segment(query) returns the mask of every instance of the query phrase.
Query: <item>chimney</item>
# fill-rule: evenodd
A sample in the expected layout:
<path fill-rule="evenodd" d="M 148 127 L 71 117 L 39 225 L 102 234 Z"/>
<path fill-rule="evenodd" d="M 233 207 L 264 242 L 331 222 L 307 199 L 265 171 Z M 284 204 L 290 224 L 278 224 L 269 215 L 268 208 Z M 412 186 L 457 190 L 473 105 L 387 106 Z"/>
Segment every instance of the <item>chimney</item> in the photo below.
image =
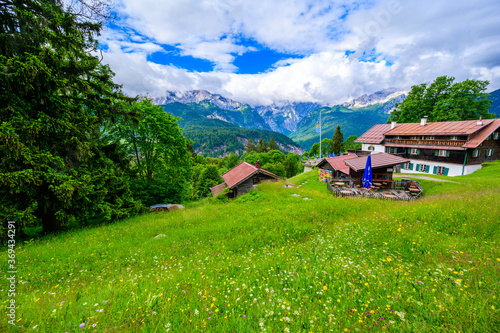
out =
<path fill-rule="evenodd" d="M 427 123 L 427 116 L 425 116 L 421 118 L 421 122 L 420 124 L 421 126 L 425 126 Z"/>
<path fill-rule="evenodd" d="M 394 129 L 396 126 L 397 122 L 396 121 L 392 121 L 394 122 L 391 122 L 391 129 Z"/>
<path fill-rule="evenodd" d="M 477 124 L 478 126 L 482 126 L 484 124 L 482 120 L 482 116 L 480 116 L 479 121 L 478 119 Z"/>
<path fill-rule="evenodd" d="M 257 160 L 255 164 L 256 167 L 259 168 L 260 168 L 260 160 Z"/>

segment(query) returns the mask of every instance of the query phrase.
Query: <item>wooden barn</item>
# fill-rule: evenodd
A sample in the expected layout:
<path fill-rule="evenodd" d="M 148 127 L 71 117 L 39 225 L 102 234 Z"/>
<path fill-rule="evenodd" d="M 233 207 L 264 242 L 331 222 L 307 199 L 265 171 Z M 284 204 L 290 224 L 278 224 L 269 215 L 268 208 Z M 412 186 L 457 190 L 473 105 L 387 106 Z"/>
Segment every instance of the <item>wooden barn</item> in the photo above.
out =
<path fill-rule="evenodd" d="M 349 173 L 349 167 L 345 163 L 346 159 L 347 160 L 359 157 L 355 154 L 345 154 L 345 155 L 326 158 L 322 159 L 316 166 L 319 170 L 319 177 L 320 181 L 324 182 L 328 178 L 337 178 L 348 177 Z"/>
<path fill-rule="evenodd" d="M 220 193 L 226 188 L 230 189 L 227 195 L 230 198 L 234 198 L 240 195 L 248 193 L 253 186 L 265 180 L 280 180 L 280 177 L 264 169 L 260 168 L 260 163 L 257 159 L 256 165 L 253 165 L 247 162 L 243 162 L 239 164 L 232 169 L 222 175 L 224 182 L 216 186 L 211 188 L 212 195 L 215 196 Z"/>

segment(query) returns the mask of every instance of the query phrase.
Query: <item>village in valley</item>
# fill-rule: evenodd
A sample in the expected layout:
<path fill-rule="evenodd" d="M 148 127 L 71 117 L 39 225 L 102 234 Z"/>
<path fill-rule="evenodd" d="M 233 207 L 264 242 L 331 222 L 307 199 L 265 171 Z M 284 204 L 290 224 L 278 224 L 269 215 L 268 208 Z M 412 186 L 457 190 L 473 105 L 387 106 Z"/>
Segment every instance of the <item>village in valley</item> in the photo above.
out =
<path fill-rule="evenodd" d="M 417 198 L 424 192 L 418 181 L 419 175 L 442 175 L 451 177 L 469 174 L 481 168 L 482 163 L 500 159 L 500 119 L 483 119 L 463 121 L 436 122 L 428 123 L 426 116 L 418 123 L 396 123 L 375 125 L 355 141 L 362 144 L 361 150 L 352 149 L 339 156 L 332 154 L 327 157 L 320 156 L 302 163 L 305 172 L 318 169 L 318 181 L 326 183 L 329 190 L 336 196 L 357 196 L 396 200 L 408 200 Z M 253 165 L 243 162 L 222 175 L 224 182 L 212 188 L 211 192 L 214 197 L 227 188 L 226 195 L 231 198 L 247 193 L 263 180 L 280 180 L 280 177 L 260 167 L 260 161 Z M 392 175 L 396 173 L 417 173 L 417 180 L 407 179 L 395 180 Z"/>

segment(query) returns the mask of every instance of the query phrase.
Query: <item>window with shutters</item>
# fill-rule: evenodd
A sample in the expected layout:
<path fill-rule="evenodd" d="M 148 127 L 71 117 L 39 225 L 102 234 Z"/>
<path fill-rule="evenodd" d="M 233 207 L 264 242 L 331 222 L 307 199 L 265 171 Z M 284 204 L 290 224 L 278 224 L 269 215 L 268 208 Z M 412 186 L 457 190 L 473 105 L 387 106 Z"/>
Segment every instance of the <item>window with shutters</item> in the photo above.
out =
<path fill-rule="evenodd" d="M 493 139 L 497 140 L 498 138 L 499 140 L 500 134 L 499 132 L 495 132 L 493 135 Z"/>
<path fill-rule="evenodd" d="M 412 148 L 410 154 L 418 155 L 420 153 L 420 149 L 414 148 Z"/>
<path fill-rule="evenodd" d="M 487 157 L 491 157 L 493 154 L 493 149 L 487 149 L 486 151 L 486 155 Z"/>
<path fill-rule="evenodd" d="M 436 172 L 439 176 L 440 175 L 444 174 L 445 170 L 445 167 L 441 166 L 438 166 Z"/>
<path fill-rule="evenodd" d="M 445 157 L 449 156 L 447 152 L 447 150 L 439 150 L 438 155 L 438 156 Z"/>
<path fill-rule="evenodd" d="M 423 172 L 427 172 L 428 165 L 422 164 L 419 165 L 419 170 L 417 171 Z"/>
<path fill-rule="evenodd" d="M 372 145 L 368 147 L 369 152 L 370 151 L 374 151 L 375 149 L 376 148 Z"/>
<path fill-rule="evenodd" d="M 479 149 L 478 151 L 477 149 L 473 151 L 472 156 L 474 158 L 475 158 L 479 157 L 480 153 L 479 154 Z"/>

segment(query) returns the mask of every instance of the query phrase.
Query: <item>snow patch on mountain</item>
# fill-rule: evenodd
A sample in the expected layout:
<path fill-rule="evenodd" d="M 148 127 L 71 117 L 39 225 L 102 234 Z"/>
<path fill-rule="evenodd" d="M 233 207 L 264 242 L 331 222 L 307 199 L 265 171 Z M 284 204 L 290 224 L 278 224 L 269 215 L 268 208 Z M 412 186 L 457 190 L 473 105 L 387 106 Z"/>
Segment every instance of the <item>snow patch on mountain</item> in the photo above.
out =
<path fill-rule="evenodd" d="M 153 103 L 159 105 L 164 105 L 176 102 L 183 103 L 199 103 L 205 101 L 207 101 L 213 104 L 222 109 L 231 110 L 235 110 L 240 108 L 246 105 L 223 96 L 218 94 L 214 94 L 209 92 L 205 90 L 194 90 L 190 91 L 166 91 L 166 94 L 163 96 L 153 98 Z"/>
<path fill-rule="evenodd" d="M 402 101 L 406 97 L 407 91 L 402 91 L 395 88 L 388 88 L 376 92 L 370 95 L 363 95 L 358 98 L 354 99 L 349 102 L 343 103 L 342 105 L 347 108 L 351 109 L 355 109 L 377 104 L 383 104 L 395 99 L 394 103 Z M 389 112 L 393 110 L 393 106 L 388 110 L 384 110 L 384 112 Z"/>

